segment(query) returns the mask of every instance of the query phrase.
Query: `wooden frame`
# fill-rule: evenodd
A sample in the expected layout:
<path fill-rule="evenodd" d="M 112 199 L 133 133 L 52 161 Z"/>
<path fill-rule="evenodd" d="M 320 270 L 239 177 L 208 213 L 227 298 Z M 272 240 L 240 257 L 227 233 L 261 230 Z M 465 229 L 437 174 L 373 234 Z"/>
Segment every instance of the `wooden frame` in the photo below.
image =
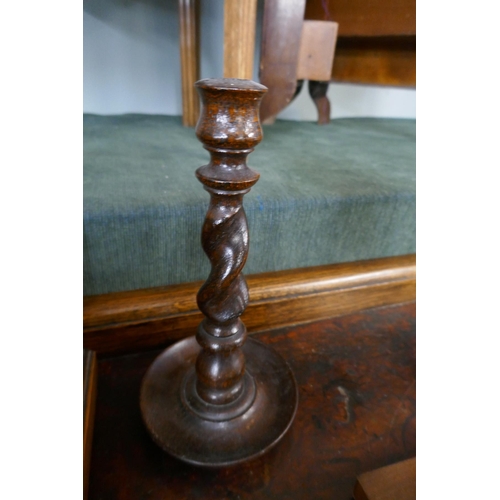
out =
<path fill-rule="evenodd" d="M 283 271 L 247 276 L 250 293 L 250 302 L 242 318 L 250 333 L 283 326 L 305 323 L 375 307 L 415 301 L 416 265 L 415 255 L 403 256 Z M 150 289 L 115 293 L 84 298 L 84 347 L 95 350 L 100 354 L 110 354 L 134 351 L 162 346 L 194 334 L 202 316 L 197 307 L 195 296 L 202 282 L 190 283 Z"/>

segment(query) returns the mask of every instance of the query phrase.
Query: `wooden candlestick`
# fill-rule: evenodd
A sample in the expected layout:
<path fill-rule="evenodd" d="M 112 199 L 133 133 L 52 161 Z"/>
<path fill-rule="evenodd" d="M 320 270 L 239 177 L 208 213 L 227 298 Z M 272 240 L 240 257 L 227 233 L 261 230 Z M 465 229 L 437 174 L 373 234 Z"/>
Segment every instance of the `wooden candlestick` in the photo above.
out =
<path fill-rule="evenodd" d="M 210 203 L 202 232 L 202 245 L 212 265 L 209 277 L 197 295 L 198 305 L 205 317 L 198 329 L 197 335 L 177 343 L 162 353 L 153 363 L 143 379 L 140 402 L 144 422 L 155 442 L 170 454 L 189 463 L 208 466 L 225 466 L 249 460 L 267 451 L 282 438 L 290 426 L 296 413 L 298 398 L 296 383 L 290 368 L 280 355 L 268 346 L 247 337 L 247 331 L 240 317 L 248 302 L 248 289 L 242 271 L 247 258 L 249 241 L 246 217 L 242 204 L 244 196 L 259 179 L 259 175 L 246 165 L 246 157 L 263 138 L 259 118 L 259 105 L 267 88 L 249 80 L 228 79 L 210 80 L 196 82 L 203 107 L 195 133 L 212 157 L 210 163 L 198 169 L 196 175 L 210 194 Z"/>

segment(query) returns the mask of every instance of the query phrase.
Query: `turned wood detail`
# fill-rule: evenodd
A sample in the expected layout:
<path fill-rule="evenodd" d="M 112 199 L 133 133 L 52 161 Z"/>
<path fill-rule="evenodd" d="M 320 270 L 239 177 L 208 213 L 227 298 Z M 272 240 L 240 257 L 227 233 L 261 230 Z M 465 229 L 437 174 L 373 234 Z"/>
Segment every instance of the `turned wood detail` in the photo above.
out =
<path fill-rule="evenodd" d="M 195 83 L 202 102 L 202 111 L 196 130 L 196 135 L 210 153 L 211 159 L 209 164 L 199 168 L 196 172 L 197 177 L 210 194 L 210 203 L 202 231 L 202 246 L 213 267 L 207 280 L 198 292 L 197 303 L 205 318 L 199 326 L 196 338 L 202 349 L 196 361 L 196 382 L 193 372 L 186 384 L 186 399 L 192 409 L 208 418 L 209 413 L 221 413 L 206 405 L 225 405 L 235 415 L 244 412 L 253 401 L 255 389 L 251 376 L 245 373 L 245 360 L 241 348 L 247 336 L 246 328 L 240 318 L 248 303 L 248 288 L 242 272 L 248 253 L 249 241 L 247 221 L 243 206 L 243 197 L 259 179 L 259 175 L 245 164 L 247 156 L 262 139 L 262 131 L 259 120 L 259 108 L 260 102 L 267 89 L 263 86 L 248 80 L 226 79 L 222 80 L 202 80 Z M 229 417 L 226 412 L 220 419 Z"/>
<path fill-rule="evenodd" d="M 210 162 L 196 171 L 196 175 L 210 195 L 210 201 L 202 232 L 202 245 L 211 263 L 211 273 L 197 294 L 197 304 L 205 317 L 199 325 L 196 336 L 178 342 L 160 354 L 146 372 L 141 386 L 140 403 L 143 420 L 152 438 L 161 448 L 185 462 L 205 466 L 224 466 L 243 462 L 260 456 L 278 443 L 291 426 L 297 410 L 298 400 L 297 384 L 290 368 L 282 357 L 270 347 L 253 339 L 246 340 L 247 330 L 240 318 L 248 302 L 248 289 L 242 270 L 247 259 L 249 242 L 247 222 L 242 203 L 244 197 L 260 176 L 246 165 L 246 157 L 263 138 L 259 118 L 259 104 L 268 88 L 249 80 L 227 79 L 212 79 L 197 81 L 196 86 L 202 102 L 202 110 L 195 133 L 210 154 Z"/>

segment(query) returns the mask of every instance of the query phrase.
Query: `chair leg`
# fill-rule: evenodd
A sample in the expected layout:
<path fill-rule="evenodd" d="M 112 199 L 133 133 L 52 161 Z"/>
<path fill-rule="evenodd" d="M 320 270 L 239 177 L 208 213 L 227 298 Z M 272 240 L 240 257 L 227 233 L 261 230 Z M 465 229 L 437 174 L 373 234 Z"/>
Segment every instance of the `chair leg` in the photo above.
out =
<path fill-rule="evenodd" d="M 255 40 L 257 5 L 257 0 L 225 0 L 224 5 L 224 78 L 252 79 L 253 75 Z"/>
<path fill-rule="evenodd" d="M 310 80 L 308 85 L 309 89 L 309 93 L 315 104 L 318 111 L 318 124 L 322 125 L 330 123 L 330 103 L 326 95 L 328 90 L 329 82 L 327 81 L 316 81 Z"/>
<path fill-rule="evenodd" d="M 200 111 L 199 100 L 194 84 L 199 78 L 199 54 L 198 11 L 198 0 L 179 0 L 180 43 L 181 74 L 182 90 L 182 106 L 183 110 L 182 119 L 184 126 L 193 127 L 197 124 Z"/>

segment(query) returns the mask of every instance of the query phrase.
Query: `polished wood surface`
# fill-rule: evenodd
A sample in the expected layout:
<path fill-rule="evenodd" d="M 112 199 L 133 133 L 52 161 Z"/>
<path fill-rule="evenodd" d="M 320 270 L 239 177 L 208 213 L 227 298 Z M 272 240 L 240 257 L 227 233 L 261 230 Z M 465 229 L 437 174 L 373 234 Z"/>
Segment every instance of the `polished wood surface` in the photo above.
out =
<path fill-rule="evenodd" d="M 249 463 L 228 468 L 207 470 L 185 464 L 163 453 L 151 440 L 142 423 L 137 401 L 142 377 L 159 351 L 103 359 L 99 361 L 99 387 L 90 488 L 90 500 L 191 499 L 325 499 L 346 500 L 351 499 L 356 477 L 365 472 L 415 456 L 415 305 L 410 304 L 372 310 L 295 327 L 289 327 L 257 334 L 255 338 L 273 346 L 290 364 L 299 384 L 299 406 L 295 422 L 283 440 L 267 454 Z"/>
<path fill-rule="evenodd" d="M 248 303 L 248 287 L 242 271 L 247 259 L 249 247 L 248 225 L 243 205 L 243 197 L 259 179 L 259 174 L 249 168 L 246 163 L 247 156 L 261 141 L 263 136 L 259 118 L 259 106 L 267 88 L 249 80 L 226 79 L 222 80 L 203 80 L 196 84 L 203 103 L 203 110 L 195 133 L 211 156 L 210 163 L 197 169 L 196 176 L 210 194 L 210 202 L 202 231 L 202 246 L 211 263 L 211 274 L 197 293 L 197 304 L 204 317 L 197 330 L 197 340 L 202 349 L 196 362 L 196 391 L 204 402 L 216 406 L 234 403 L 250 385 L 245 374 L 245 358 L 241 350 L 247 335 L 246 327 L 240 318 Z"/>
<path fill-rule="evenodd" d="M 300 46 L 300 37 L 304 16 L 305 0 L 276 0 L 265 2 L 263 21 L 261 45 L 259 77 L 261 83 L 267 86 L 269 90 L 262 102 L 260 114 L 263 123 L 270 123 L 276 115 L 290 103 L 295 94 L 297 77 L 297 68 Z"/>
<path fill-rule="evenodd" d="M 196 125 L 199 115 L 199 99 L 194 84 L 199 78 L 200 66 L 199 53 L 199 13 L 198 0 L 179 0 L 179 12 L 180 34 L 179 44 L 180 50 L 181 73 L 182 95 L 182 105 L 183 109 L 182 120 L 184 126 L 193 127 Z"/>
<path fill-rule="evenodd" d="M 250 333 L 276 327 L 304 323 L 358 311 L 368 308 L 415 300 L 416 259 L 414 255 L 395 257 L 259 274 L 246 277 L 249 288 L 249 304 L 242 318 Z M 197 282 L 186 284 L 88 297 L 84 297 L 84 346 L 104 354 L 134 351 L 163 345 L 193 335 L 203 317 L 196 305 L 196 294 L 202 283 Z"/>
<path fill-rule="evenodd" d="M 244 463 L 266 453 L 280 441 L 289 429 L 297 411 L 298 397 L 296 384 L 292 371 L 284 359 L 273 349 L 254 339 L 248 339 L 239 351 L 245 359 L 245 368 L 242 389 L 237 398 L 222 402 L 202 399 L 206 395 L 197 390 L 196 366 L 202 352 L 194 336 L 173 345 L 156 358 L 143 379 L 140 395 L 140 405 L 143 420 L 154 442 L 171 456 L 190 464 L 211 468 Z M 220 373 L 219 363 L 211 372 Z"/>
<path fill-rule="evenodd" d="M 83 349 L 83 354 L 83 482 L 84 490 L 83 497 L 85 500 L 88 496 L 88 487 L 92 449 L 93 430 L 94 426 L 95 409 L 97 390 L 97 361 L 95 352 Z"/>
<path fill-rule="evenodd" d="M 412 458 L 368 472 L 361 474 L 358 478 L 354 490 L 354 500 L 416 500 L 416 458 Z"/>
<path fill-rule="evenodd" d="M 372 84 L 411 87 L 416 87 L 416 36 L 411 36 L 399 37 L 365 38 L 339 38 L 337 45 L 334 65 L 332 71 L 332 81 L 365 84 Z"/>
<path fill-rule="evenodd" d="M 371 37 L 393 35 L 416 35 L 416 0 L 307 0 L 305 12 L 305 19 L 316 20 L 327 20 L 339 22 L 339 37 L 367 36 Z"/>
<path fill-rule="evenodd" d="M 210 163 L 196 170 L 196 176 L 210 195 L 210 201 L 202 231 L 202 246 L 211 264 L 210 275 L 197 293 L 197 304 L 204 317 L 198 327 L 196 335 L 177 343 L 164 351 L 153 363 L 145 375 L 141 386 L 140 405 L 143 421 L 152 438 L 164 451 L 187 463 L 210 467 L 234 464 L 254 459 L 276 445 L 289 428 L 297 410 L 297 389 L 293 374 L 283 358 L 271 348 L 254 340 L 246 342 L 247 330 L 240 317 L 248 304 L 248 287 L 242 272 L 248 256 L 249 242 L 247 219 L 243 207 L 243 197 L 259 179 L 259 174 L 247 167 L 246 158 L 263 139 L 259 118 L 259 104 L 267 88 L 250 80 L 234 79 L 207 79 L 195 83 L 202 102 L 202 109 L 195 134 L 210 154 Z"/>
<path fill-rule="evenodd" d="M 223 74 L 224 78 L 252 79 L 253 75 L 255 44 L 256 16 L 257 8 L 257 0 L 224 0 L 224 67 Z"/>

